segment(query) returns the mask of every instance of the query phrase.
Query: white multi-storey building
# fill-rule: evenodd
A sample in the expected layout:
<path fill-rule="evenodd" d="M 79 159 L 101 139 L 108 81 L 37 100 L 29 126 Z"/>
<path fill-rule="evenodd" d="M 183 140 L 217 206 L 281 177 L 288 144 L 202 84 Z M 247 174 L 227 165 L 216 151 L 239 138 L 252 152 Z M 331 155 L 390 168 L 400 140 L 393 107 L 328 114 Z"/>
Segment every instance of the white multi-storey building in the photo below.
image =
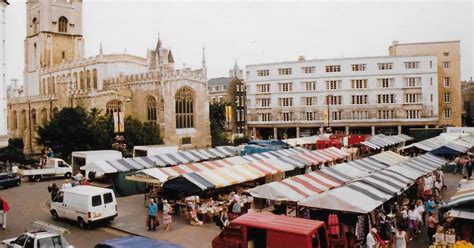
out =
<path fill-rule="evenodd" d="M 382 57 L 369 57 L 311 60 L 306 60 L 302 56 L 298 61 L 252 65 L 246 66 L 247 90 L 247 118 L 248 130 L 258 138 L 288 138 L 314 134 L 322 127 L 330 126 L 333 131 L 349 134 L 400 133 L 407 128 L 434 126 L 438 124 L 438 107 L 437 56 L 419 56 L 401 57 L 386 56 Z"/>

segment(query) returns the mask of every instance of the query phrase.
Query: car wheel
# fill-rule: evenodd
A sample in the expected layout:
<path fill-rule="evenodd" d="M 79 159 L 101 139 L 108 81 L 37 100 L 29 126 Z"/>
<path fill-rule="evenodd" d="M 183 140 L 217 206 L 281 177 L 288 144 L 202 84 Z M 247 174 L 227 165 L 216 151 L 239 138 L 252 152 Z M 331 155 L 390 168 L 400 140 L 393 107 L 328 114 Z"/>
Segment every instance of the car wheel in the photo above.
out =
<path fill-rule="evenodd" d="M 51 211 L 52 219 L 55 221 L 59 220 L 59 217 L 56 211 L 54 210 Z"/>
<path fill-rule="evenodd" d="M 65 178 L 71 178 L 72 174 L 70 172 L 66 172 L 68 173 L 65 173 Z"/>
<path fill-rule="evenodd" d="M 86 229 L 88 226 L 86 222 L 81 218 L 78 218 L 78 221 L 79 225 L 82 229 Z"/>
<path fill-rule="evenodd" d="M 35 180 L 33 181 L 40 182 L 42 179 L 42 175 L 37 175 L 36 176 L 35 175 L 33 179 Z"/>

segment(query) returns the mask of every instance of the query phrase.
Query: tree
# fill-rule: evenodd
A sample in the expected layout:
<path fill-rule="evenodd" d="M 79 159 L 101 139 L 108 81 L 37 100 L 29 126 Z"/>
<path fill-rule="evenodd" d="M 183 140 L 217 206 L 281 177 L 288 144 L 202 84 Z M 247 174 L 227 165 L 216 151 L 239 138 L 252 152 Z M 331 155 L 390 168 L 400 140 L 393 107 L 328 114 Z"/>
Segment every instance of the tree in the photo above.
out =
<path fill-rule="evenodd" d="M 78 106 L 74 108 L 64 108 L 53 116 L 53 118 L 38 129 L 38 134 L 37 143 L 44 146 L 49 146 L 59 154 L 62 158 L 66 159 L 73 151 L 90 150 L 109 149 L 113 141 L 113 128 L 110 116 L 102 116 L 99 110 L 95 109 L 88 111 L 82 107 Z"/>
<path fill-rule="evenodd" d="M 25 161 L 25 156 L 23 152 L 24 144 L 22 139 L 20 138 L 14 138 L 8 140 L 8 146 L 0 149 L 0 161 L 4 162 L 5 163 L 6 161 L 13 162 L 22 163 L 22 165 Z"/>
<path fill-rule="evenodd" d="M 127 144 L 127 149 L 131 149 L 137 145 L 148 145 L 163 144 L 162 137 L 161 139 L 160 133 L 159 126 L 152 122 L 146 122 L 142 123 L 142 122 L 129 116 L 125 118 L 125 131 L 123 134 L 125 141 L 126 146 Z"/>
<path fill-rule="evenodd" d="M 212 146 L 217 146 L 228 145 L 229 143 L 226 137 L 225 132 L 226 117 L 225 114 L 225 106 L 227 106 L 223 103 L 214 103 L 210 105 L 210 116 L 211 128 Z"/>

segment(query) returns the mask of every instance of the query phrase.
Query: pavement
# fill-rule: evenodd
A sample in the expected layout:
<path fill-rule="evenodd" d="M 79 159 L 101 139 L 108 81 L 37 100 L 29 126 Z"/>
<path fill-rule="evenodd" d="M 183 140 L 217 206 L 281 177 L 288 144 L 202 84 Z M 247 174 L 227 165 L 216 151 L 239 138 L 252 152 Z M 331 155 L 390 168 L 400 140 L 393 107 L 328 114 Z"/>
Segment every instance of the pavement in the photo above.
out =
<path fill-rule="evenodd" d="M 188 248 L 199 247 L 211 247 L 212 239 L 220 233 L 220 229 L 213 223 L 206 223 L 202 226 L 190 226 L 185 220 L 183 216 L 174 216 L 169 231 L 164 230 L 161 211 L 158 215 L 161 224 L 157 229 L 157 231 L 147 231 L 147 227 L 145 226 L 146 216 L 146 210 L 144 201 L 144 197 L 142 194 L 132 196 L 118 198 L 118 206 L 119 216 L 111 223 L 109 227 L 136 235 L 144 236 L 181 245 Z"/>

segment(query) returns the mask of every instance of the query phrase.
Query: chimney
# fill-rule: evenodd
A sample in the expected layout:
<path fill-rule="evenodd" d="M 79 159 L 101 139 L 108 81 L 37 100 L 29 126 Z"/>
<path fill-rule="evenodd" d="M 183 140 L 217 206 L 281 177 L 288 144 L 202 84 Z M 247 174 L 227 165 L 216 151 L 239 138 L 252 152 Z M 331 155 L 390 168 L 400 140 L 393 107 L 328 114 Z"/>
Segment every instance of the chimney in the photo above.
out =
<path fill-rule="evenodd" d="M 305 56 L 304 55 L 300 55 L 298 58 L 298 61 L 305 61 Z"/>
<path fill-rule="evenodd" d="M 399 44 L 398 40 L 394 40 L 393 42 L 392 40 L 392 45 L 395 46 Z"/>

